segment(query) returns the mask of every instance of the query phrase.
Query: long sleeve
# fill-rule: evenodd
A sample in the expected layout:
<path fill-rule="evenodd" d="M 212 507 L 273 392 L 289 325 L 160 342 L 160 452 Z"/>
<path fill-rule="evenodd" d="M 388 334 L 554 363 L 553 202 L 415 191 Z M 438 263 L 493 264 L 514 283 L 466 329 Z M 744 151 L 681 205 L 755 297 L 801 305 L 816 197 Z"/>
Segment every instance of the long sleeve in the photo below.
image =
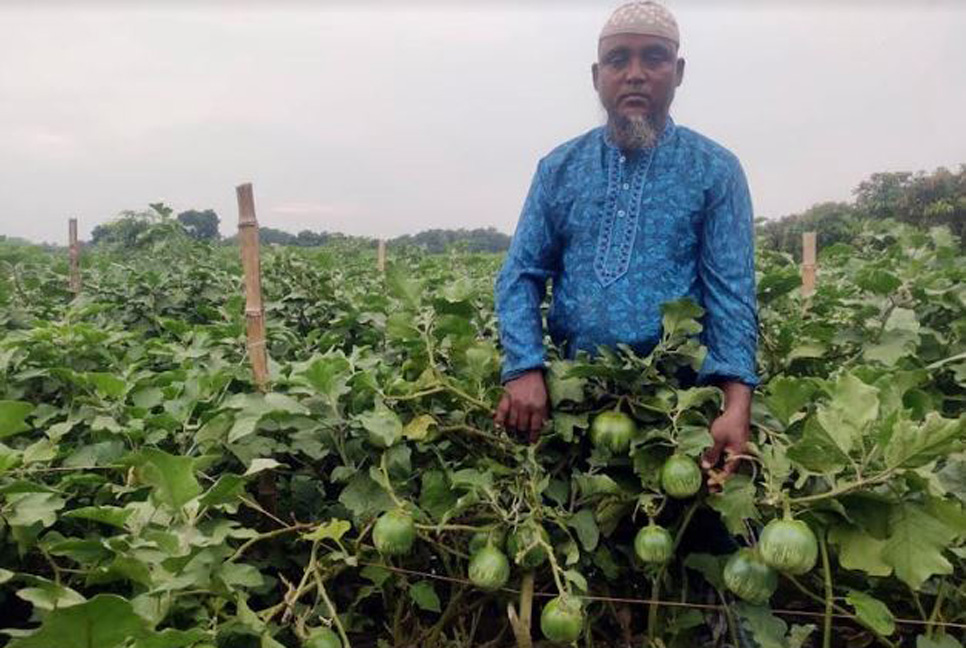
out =
<path fill-rule="evenodd" d="M 698 272 L 702 288 L 705 313 L 702 341 L 709 351 L 697 378 L 703 384 L 734 380 L 753 387 L 757 385 L 756 358 L 758 327 L 755 292 L 753 211 L 747 181 L 739 163 L 734 159 L 729 172 L 714 187 L 702 231 Z"/>
<path fill-rule="evenodd" d="M 559 255 L 554 238 L 546 184 L 543 177 L 542 165 L 537 166 L 512 242 L 496 282 L 495 297 L 501 343 L 503 348 L 502 381 L 506 382 L 529 370 L 544 367 L 545 359 L 541 305 L 546 294 L 546 283 L 555 273 Z"/>

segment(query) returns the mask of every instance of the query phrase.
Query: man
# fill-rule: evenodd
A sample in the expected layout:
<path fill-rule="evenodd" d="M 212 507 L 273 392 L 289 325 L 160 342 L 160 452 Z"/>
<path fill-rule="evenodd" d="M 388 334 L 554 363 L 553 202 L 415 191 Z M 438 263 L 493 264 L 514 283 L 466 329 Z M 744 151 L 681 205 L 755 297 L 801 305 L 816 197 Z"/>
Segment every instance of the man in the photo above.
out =
<path fill-rule="evenodd" d="M 607 124 L 559 146 L 539 162 L 509 251 L 496 285 L 496 303 L 504 355 L 502 377 L 506 390 L 494 417 L 497 424 L 528 434 L 532 443 L 549 415 L 541 311 L 548 279 L 554 284 L 548 323 L 550 336 L 568 355 L 625 342 L 641 354 L 649 352 L 660 337 L 662 303 L 689 296 L 705 308 L 702 339 L 709 352 L 697 377 L 698 383 L 718 385 L 724 393 L 724 410 L 710 427 L 714 443 L 701 462 L 706 470 L 724 460 L 723 475 L 733 473 L 748 441 L 752 391 L 757 382 L 755 367 L 757 324 L 754 286 L 753 215 L 747 183 L 737 157 L 713 141 L 673 122 L 668 113 L 677 87 L 682 83 L 686 61 L 678 56 L 680 37 L 676 21 L 669 11 L 655 2 L 635 2 L 618 7 L 599 34 L 598 61 L 591 66 L 593 85 L 607 114 Z"/>

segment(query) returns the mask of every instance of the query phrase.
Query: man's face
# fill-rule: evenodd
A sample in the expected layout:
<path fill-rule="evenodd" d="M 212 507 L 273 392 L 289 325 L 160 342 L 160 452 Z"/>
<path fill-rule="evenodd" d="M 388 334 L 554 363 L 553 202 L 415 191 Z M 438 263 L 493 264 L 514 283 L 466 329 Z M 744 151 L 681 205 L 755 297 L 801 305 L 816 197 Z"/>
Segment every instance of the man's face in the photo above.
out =
<path fill-rule="evenodd" d="M 603 38 L 599 43 L 598 60 L 592 67 L 594 85 L 611 123 L 644 120 L 655 125 L 661 124 L 666 117 L 676 89 L 683 79 L 684 60 L 677 57 L 677 47 L 672 41 L 656 36 L 632 34 L 619 34 Z"/>

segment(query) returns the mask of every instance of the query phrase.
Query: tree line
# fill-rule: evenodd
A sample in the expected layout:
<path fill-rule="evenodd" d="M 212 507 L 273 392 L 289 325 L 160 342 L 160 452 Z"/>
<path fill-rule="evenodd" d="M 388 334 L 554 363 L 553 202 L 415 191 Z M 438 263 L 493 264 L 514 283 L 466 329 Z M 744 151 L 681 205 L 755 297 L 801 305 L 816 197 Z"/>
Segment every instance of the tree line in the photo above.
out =
<path fill-rule="evenodd" d="M 855 187 L 853 202 L 827 202 L 816 204 L 803 212 L 772 220 L 761 219 L 757 224 L 761 245 L 800 257 L 801 233 L 808 231 L 817 231 L 819 248 L 852 241 L 862 220 L 890 218 L 926 229 L 939 225 L 947 225 L 966 250 L 966 164 L 962 164 L 956 172 L 942 167 L 932 172 L 897 172 L 875 173 Z M 114 244 L 121 247 L 136 248 L 173 232 L 201 241 L 229 245 L 234 243 L 235 236 L 223 238 L 219 231 L 220 218 L 214 210 L 188 210 L 174 215 L 173 210 L 162 203 L 152 203 L 146 211 L 126 211 L 114 220 L 94 227 L 91 243 L 96 244 Z M 456 248 L 462 251 L 500 253 L 508 249 L 512 237 L 493 228 L 471 229 L 432 229 L 391 239 L 387 242 L 394 248 L 414 247 L 429 253 L 440 253 Z M 304 247 L 317 247 L 346 242 L 375 248 L 376 239 L 331 232 L 303 230 L 296 234 L 263 225 L 259 231 L 262 244 Z"/>
<path fill-rule="evenodd" d="M 779 219 L 758 221 L 758 230 L 762 244 L 769 248 L 785 251 L 800 259 L 802 232 L 817 231 L 819 249 L 838 243 L 849 243 L 855 235 L 862 220 L 891 218 L 924 229 L 945 225 L 959 238 L 962 248 L 966 251 L 966 164 L 962 164 L 956 172 L 942 167 L 930 173 L 921 171 L 917 173 L 901 172 L 876 173 L 854 188 L 854 202 L 828 202 L 817 204 L 801 213 L 788 215 Z"/>
<path fill-rule="evenodd" d="M 152 203 L 146 211 L 125 211 L 112 221 L 96 226 L 92 232 L 91 243 L 95 245 L 116 245 L 122 247 L 137 248 L 174 229 L 192 239 L 218 244 L 234 245 L 237 236 L 222 237 L 219 230 L 220 218 L 214 210 L 188 210 L 174 216 L 171 208 L 161 203 Z M 509 248 L 510 236 L 490 227 L 473 229 L 433 229 L 389 239 L 388 244 L 394 247 L 415 247 L 430 253 L 442 253 L 454 247 L 470 252 L 503 252 Z M 261 244 L 303 247 L 318 247 L 345 242 L 375 247 L 377 240 L 370 237 L 353 236 L 335 232 L 315 232 L 306 229 L 295 234 L 276 228 L 261 226 L 258 231 Z"/>

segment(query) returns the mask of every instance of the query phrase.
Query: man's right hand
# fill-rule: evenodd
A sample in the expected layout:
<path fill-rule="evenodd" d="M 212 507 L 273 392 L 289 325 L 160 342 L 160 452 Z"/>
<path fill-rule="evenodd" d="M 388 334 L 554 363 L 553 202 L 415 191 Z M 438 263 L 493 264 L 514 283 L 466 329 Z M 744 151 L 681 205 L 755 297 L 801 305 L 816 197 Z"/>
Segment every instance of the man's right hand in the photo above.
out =
<path fill-rule="evenodd" d="M 511 430 L 527 434 L 531 443 L 538 441 L 541 428 L 549 416 L 548 395 L 542 370 L 533 370 L 505 383 L 505 392 L 494 415 L 494 422 L 499 426 L 504 426 Z"/>

